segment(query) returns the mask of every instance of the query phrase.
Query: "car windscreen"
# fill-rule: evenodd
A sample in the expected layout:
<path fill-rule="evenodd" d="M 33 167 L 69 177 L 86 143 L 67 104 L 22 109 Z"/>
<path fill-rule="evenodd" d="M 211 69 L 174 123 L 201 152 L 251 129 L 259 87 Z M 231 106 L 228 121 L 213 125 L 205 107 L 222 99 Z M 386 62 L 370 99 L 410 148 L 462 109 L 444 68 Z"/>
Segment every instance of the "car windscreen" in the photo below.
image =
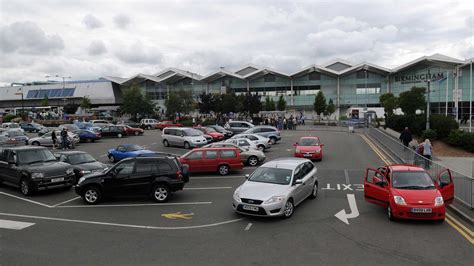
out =
<path fill-rule="evenodd" d="M 187 136 L 199 136 L 203 135 L 203 133 L 197 130 L 193 129 L 186 129 L 188 130 L 183 130 L 184 135 Z"/>
<path fill-rule="evenodd" d="M 217 131 L 223 133 L 221 132 L 225 132 L 225 129 L 223 127 L 216 125 L 212 126 L 212 128 L 213 128 Z"/>
<path fill-rule="evenodd" d="M 292 170 L 288 169 L 273 168 L 265 167 L 261 167 L 257 169 L 256 169 L 254 173 L 249 177 L 248 181 L 259 182 L 277 184 L 286 185 L 290 184 L 292 175 Z"/>
<path fill-rule="evenodd" d="M 134 151 L 143 150 L 144 148 L 142 146 L 134 144 L 130 145 L 124 146 L 127 152 L 128 151 Z"/>
<path fill-rule="evenodd" d="M 45 149 L 36 149 L 32 150 L 27 150 L 19 151 L 17 152 L 18 160 L 19 164 L 30 164 L 43 162 L 50 161 L 56 161 L 56 159 L 54 155 L 49 150 Z"/>
<path fill-rule="evenodd" d="M 24 136 L 24 134 L 22 132 L 18 131 L 8 131 L 8 135 L 11 137 L 18 136 Z"/>
<path fill-rule="evenodd" d="M 82 153 L 78 154 L 73 154 L 68 156 L 69 163 L 73 165 L 88 163 L 95 162 L 96 160 L 89 154 L 85 153 Z"/>
<path fill-rule="evenodd" d="M 213 128 L 209 127 L 206 128 L 207 132 L 212 133 L 218 132 Z"/>
<path fill-rule="evenodd" d="M 13 123 L 9 125 L 8 128 L 19 128 L 20 127 L 19 124 Z"/>
<path fill-rule="evenodd" d="M 436 188 L 430 176 L 426 172 L 422 171 L 397 171 L 392 173 L 393 177 L 392 178 L 392 187 L 400 189 L 411 189 L 415 190 L 432 189 Z"/>
<path fill-rule="evenodd" d="M 310 138 L 301 138 L 299 144 L 301 146 L 315 146 L 319 145 L 319 143 L 318 139 Z"/>

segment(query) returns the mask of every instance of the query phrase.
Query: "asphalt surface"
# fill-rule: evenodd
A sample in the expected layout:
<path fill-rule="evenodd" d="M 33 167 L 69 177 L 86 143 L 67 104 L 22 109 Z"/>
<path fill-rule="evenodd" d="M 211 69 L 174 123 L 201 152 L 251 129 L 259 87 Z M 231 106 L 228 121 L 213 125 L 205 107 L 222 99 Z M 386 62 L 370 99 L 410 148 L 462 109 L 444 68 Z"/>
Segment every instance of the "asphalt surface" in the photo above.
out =
<path fill-rule="evenodd" d="M 249 217 L 234 213 L 231 206 L 233 190 L 244 181 L 244 174 L 253 172 L 254 167 L 245 167 L 243 171 L 224 177 L 213 174 L 192 175 L 184 191 L 177 192 L 167 204 L 156 204 L 147 198 L 140 198 L 107 200 L 96 206 L 88 206 L 71 190 L 57 190 L 38 193 L 30 197 L 24 197 L 14 188 L 0 187 L 0 219 L 33 224 L 21 230 L 0 229 L 0 265 L 71 265 L 84 264 L 107 265 L 276 265 L 354 264 L 363 265 L 412 265 L 417 264 L 472 265 L 474 258 L 473 245 L 448 223 L 388 221 L 385 209 L 365 202 L 362 189 L 364 170 L 367 166 L 378 166 L 383 164 L 382 160 L 367 144 L 359 134 L 333 131 L 283 131 L 283 139 L 267 152 L 267 160 L 283 157 L 292 156 L 294 143 L 302 136 L 318 135 L 324 144 L 324 160 L 317 163 L 319 184 L 319 193 L 316 200 L 307 200 L 297 207 L 292 218 L 287 220 Z M 122 143 L 134 143 L 143 145 L 152 150 L 183 154 L 187 151 L 180 148 L 163 148 L 159 130 L 145 131 L 145 136 L 105 139 L 96 143 L 78 145 L 76 149 L 86 151 L 101 161 L 107 162 L 106 150 Z M 355 195 L 359 216 L 349 220 L 349 226 L 333 216 L 344 208 L 349 213 L 348 195 Z M 162 214 L 184 213 L 186 218 L 168 219 Z"/>

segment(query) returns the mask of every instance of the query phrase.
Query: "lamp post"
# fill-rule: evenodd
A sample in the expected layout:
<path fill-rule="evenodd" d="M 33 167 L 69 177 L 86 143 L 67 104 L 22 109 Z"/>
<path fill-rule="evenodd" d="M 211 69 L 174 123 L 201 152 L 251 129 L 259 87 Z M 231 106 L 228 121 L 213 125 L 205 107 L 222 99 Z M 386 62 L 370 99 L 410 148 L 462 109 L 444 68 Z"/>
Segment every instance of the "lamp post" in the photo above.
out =
<path fill-rule="evenodd" d="M 19 88 L 15 94 L 17 95 L 21 95 L 21 100 L 22 110 L 21 112 L 23 116 L 24 110 L 24 100 L 23 89 L 21 88 Z"/>
<path fill-rule="evenodd" d="M 428 79 L 427 82 L 427 99 L 426 116 L 426 130 L 429 130 L 430 128 L 430 124 L 429 120 L 430 114 L 430 89 L 431 79 Z M 430 73 L 428 69 L 428 77 L 430 77 Z"/>
<path fill-rule="evenodd" d="M 470 64 L 470 94 L 469 103 L 470 101 L 469 108 L 469 132 L 472 132 L 472 65 L 473 61 L 471 59 Z"/>

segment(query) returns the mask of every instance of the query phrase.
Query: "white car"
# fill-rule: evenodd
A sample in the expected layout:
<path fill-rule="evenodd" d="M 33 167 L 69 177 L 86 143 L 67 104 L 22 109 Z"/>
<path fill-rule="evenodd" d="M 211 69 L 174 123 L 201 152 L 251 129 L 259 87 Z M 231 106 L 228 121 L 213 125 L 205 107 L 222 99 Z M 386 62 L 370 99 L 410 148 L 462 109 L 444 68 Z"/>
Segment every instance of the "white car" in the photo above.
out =
<path fill-rule="evenodd" d="M 240 147 L 243 148 L 258 150 L 259 150 L 259 148 L 255 143 L 250 140 L 246 138 L 232 138 L 226 140 L 225 143 L 231 143 Z"/>
<path fill-rule="evenodd" d="M 271 148 L 271 141 L 269 138 L 256 134 L 251 134 L 241 133 L 230 137 L 233 138 L 246 138 L 250 140 L 256 144 L 258 149 L 262 151 L 264 151 L 267 149 Z"/>
<path fill-rule="evenodd" d="M 32 138 L 28 140 L 28 144 L 30 145 L 43 146 L 51 146 L 53 145 L 52 136 L 51 138 L 52 132 L 47 132 L 41 136 Z M 69 140 L 72 140 L 74 144 L 77 144 L 80 140 L 79 136 L 78 135 L 71 132 L 68 132 L 68 136 Z M 62 139 L 60 135 L 61 131 L 56 131 L 57 140 L 57 144 L 61 146 L 62 140 Z"/>
<path fill-rule="evenodd" d="M 8 122 L 7 123 L 3 123 L 1 126 L 4 130 L 9 131 L 19 131 L 23 133 L 24 133 L 24 131 L 20 126 L 18 123 Z"/>

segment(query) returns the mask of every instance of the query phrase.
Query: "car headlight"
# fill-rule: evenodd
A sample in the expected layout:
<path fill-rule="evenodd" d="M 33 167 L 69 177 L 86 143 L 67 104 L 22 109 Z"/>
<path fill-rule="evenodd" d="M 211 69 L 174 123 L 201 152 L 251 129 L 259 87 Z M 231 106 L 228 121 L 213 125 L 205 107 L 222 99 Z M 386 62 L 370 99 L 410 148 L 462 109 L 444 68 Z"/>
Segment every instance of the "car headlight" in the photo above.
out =
<path fill-rule="evenodd" d="M 31 176 L 33 179 L 40 178 L 44 178 L 44 174 L 42 173 L 32 173 Z"/>
<path fill-rule="evenodd" d="M 404 198 L 400 196 L 394 196 L 394 200 L 396 204 L 401 205 L 407 205 Z"/>
<path fill-rule="evenodd" d="M 78 180 L 78 184 L 82 183 L 85 179 L 86 178 L 82 177 Z"/>
<path fill-rule="evenodd" d="M 84 175 L 92 173 L 92 171 L 88 170 L 83 170 L 79 172 L 83 175 Z"/>
<path fill-rule="evenodd" d="M 443 197 L 436 197 L 434 201 L 434 205 L 437 206 L 442 206 L 444 203 Z"/>
<path fill-rule="evenodd" d="M 70 175 L 74 173 L 73 169 L 71 168 L 70 168 L 66 170 L 66 174 Z"/>
<path fill-rule="evenodd" d="M 239 194 L 240 190 L 240 187 L 238 187 L 234 192 L 234 193 L 233 197 L 235 201 L 240 202 L 238 203 L 242 202 Z"/>
<path fill-rule="evenodd" d="M 270 198 L 263 203 L 267 204 L 281 202 L 284 200 L 284 196 L 274 196 Z"/>
<path fill-rule="evenodd" d="M 298 149 L 295 150 L 296 153 L 300 153 L 300 150 Z"/>

